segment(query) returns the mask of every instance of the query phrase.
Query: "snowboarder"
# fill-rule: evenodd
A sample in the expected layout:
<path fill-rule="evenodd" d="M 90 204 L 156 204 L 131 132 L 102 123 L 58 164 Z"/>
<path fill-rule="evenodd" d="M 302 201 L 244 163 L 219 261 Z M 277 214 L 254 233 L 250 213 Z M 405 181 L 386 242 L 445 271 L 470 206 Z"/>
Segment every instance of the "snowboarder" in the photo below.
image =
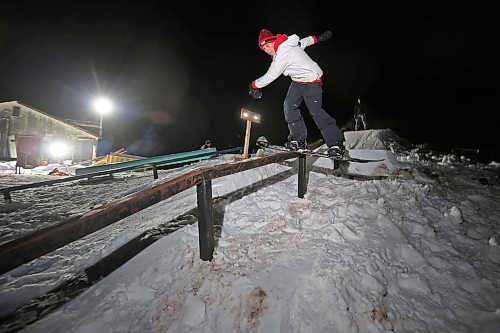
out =
<path fill-rule="evenodd" d="M 252 82 L 249 87 L 249 94 L 255 99 L 260 99 L 262 95 L 261 89 L 273 82 L 281 75 L 289 76 L 292 80 L 284 101 L 284 114 L 289 130 L 288 140 L 285 144 L 286 148 L 297 149 L 307 148 L 307 129 L 303 118 L 300 112 L 299 107 L 303 100 L 321 133 L 324 140 L 328 147 L 329 156 L 343 157 L 345 151 L 344 142 L 344 134 L 338 127 L 334 118 L 329 115 L 322 107 L 322 80 L 323 70 L 308 55 L 304 50 L 308 46 L 328 40 L 332 35 L 331 31 L 326 31 L 318 36 L 309 36 L 301 39 L 295 34 L 288 36 L 284 34 L 275 35 L 263 28 L 259 33 L 258 44 L 263 51 L 272 57 L 272 62 L 266 74 Z"/>
<path fill-rule="evenodd" d="M 367 113 L 366 107 L 364 103 L 362 103 L 360 98 L 358 98 L 356 103 L 354 107 L 354 122 L 355 122 L 354 126 L 355 131 L 359 130 L 362 126 L 364 131 L 367 129 L 366 115 Z"/>

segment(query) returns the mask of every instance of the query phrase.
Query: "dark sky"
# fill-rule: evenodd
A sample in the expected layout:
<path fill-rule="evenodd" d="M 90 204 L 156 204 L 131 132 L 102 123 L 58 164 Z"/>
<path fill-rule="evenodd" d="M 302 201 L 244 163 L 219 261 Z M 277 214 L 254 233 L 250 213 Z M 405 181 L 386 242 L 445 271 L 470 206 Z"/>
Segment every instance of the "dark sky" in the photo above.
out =
<path fill-rule="evenodd" d="M 0 101 L 17 100 L 64 119 L 98 120 L 91 103 L 100 94 L 109 95 L 117 106 L 115 112 L 104 119 L 104 140 L 100 153 L 125 147 L 132 154 L 152 156 L 199 148 L 208 137 L 220 149 L 243 146 L 246 123 L 238 117 L 242 106 L 262 114 L 262 124 L 252 126 L 252 142 L 263 133 L 273 142 L 283 143 L 288 131 L 283 117 L 282 104 L 290 79 L 283 76 L 263 90 L 263 99 L 254 102 L 247 94 L 248 84 L 265 73 L 270 63 L 269 57 L 257 48 L 259 29 L 266 28 L 275 33 L 294 34 L 304 37 L 332 29 L 333 37 L 328 42 L 308 47 L 307 52 L 324 70 L 324 107 L 337 121 L 340 126 L 349 126 L 352 118 L 352 108 L 357 97 L 361 95 L 370 110 L 369 121 L 374 128 L 390 128 L 415 143 L 429 143 L 431 148 L 445 152 L 455 148 L 480 148 L 486 151 L 500 151 L 494 144 L 500 143 L 499 110 L 496 99 L 499 94 L 498 73 L 498 32 L 496 11 L 486 5 L 446 6 L 406 3 L 401 6 L 352 4 L 326 5 L 326 1 L 284 1 L 234 2 L 233 6 L 214 1 L 187 2 L 183 5 L 173 5 L 166 1 L 0 1 Z M 310 142 L 320 137 L 304 106 Z"/>

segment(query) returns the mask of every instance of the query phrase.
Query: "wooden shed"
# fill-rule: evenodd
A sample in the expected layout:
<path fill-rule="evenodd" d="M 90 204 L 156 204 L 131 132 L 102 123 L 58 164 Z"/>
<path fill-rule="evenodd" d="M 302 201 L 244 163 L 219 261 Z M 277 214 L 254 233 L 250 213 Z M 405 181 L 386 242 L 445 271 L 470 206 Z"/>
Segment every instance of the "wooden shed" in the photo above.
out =
<path fill-rule="evenodd" d="M 98 139 L 98 135 L 23 103 L 16 101 L 0 102 L 0 160 L 16 160 L 19 166 L 26 168 L 38 166 L 42 160 L 71 160 L 75 163 L 95 159 Z"/>

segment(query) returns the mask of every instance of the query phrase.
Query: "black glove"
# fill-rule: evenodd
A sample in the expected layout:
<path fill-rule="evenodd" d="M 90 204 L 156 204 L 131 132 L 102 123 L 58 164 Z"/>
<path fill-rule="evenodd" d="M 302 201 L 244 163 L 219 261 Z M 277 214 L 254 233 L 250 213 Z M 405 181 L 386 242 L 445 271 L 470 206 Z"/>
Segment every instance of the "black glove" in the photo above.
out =
<path fill-rule="evenodd" d="M 258 89 L 254 89 L 250 83 L 249 88 L 249 92 L 248 92 L 250 96 L 251 96 L 255 99 L 260 99 L 262 96 L 262 92 Z"/>
<path fill-rule="evenodd" d="M 332 37 L 332 32 L 328 30 L 321 34 L 322 35 L 317 36 L 317 40 L 318 42 L 322 42 L 327 40 Z"/>

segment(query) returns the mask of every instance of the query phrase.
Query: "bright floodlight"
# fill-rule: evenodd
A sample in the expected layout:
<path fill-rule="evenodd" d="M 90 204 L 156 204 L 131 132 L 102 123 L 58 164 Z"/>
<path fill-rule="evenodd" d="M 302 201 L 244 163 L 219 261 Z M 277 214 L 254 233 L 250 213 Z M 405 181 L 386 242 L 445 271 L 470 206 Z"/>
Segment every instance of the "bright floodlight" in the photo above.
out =
<path fill-rule="evenodd" d="M 100 98 L 98 98 L 94 103 L 94 109 L 101 114 L 106 114 L 110 112 L 113 108 L 113 104 L 112 103 L 109 99 L 102 97 Z"/>
<path fill-rule="evenodd" d="M 102 139 L 103 129 L 103 115 L 108 114 L 113 108 L 113 104 L 109 99 L 104 97 L 99 97 L 101 98 L 96 99 L 94 103 L 94 109 L 98 112 L 100 116 L 99 123 L 99 138 Z"/>
<path fill-rule="evenodd" d="M 64 143 L 60 142 L 55 142 L 51 144 L 50 144 L 48 148 L 49 148 L 49 154 L 54 157 L 57 158 L 61 158 L 65 156 L 66 156 L 69 151 L 69 147 Z"/>

